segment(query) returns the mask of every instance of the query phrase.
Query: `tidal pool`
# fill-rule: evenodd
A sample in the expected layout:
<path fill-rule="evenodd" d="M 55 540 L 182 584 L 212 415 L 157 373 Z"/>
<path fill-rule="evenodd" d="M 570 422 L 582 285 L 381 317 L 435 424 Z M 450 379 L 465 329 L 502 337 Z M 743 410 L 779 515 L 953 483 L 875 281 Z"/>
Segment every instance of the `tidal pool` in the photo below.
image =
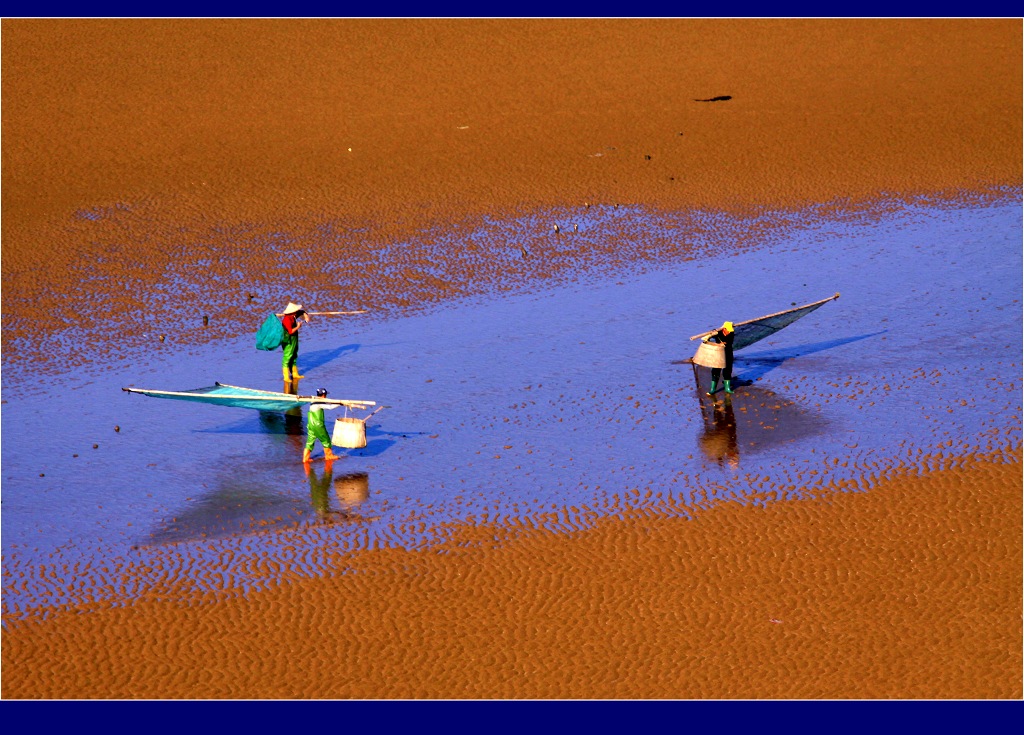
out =
<path fill-rule="evenodd" d="M 247 590 L 287 575 L 322 572 L 322 548 L 427 547 L 461 522 L 527 523 L 570 531 L 637 506 L 688 516 L 727 500 L 767 504 L 837 484 L 857 491 L 894 466 L 929 469 L 938 457 L 1003 451 L 1021 444 L 1021 193 L 994 204 L 952 205 L 900 203 L 841 219 L 817 212 L 764 214 L 795 225 L 784 235 L 738 253 L 716 252 L 692 260 L 590 270 L 576 283 L 461 300 L 412 316 L 377 320 L 319 319 L 301 335 L 302 395 L 324 386 L 334 398 L 369 399 L 388 406 L 367 424 L 368 445 L 331 464 L 299 462 L 305 436 L 303 412 L 262 412 L 163 400 L 125 393 L 121 387 L 182 390 L 223 383 L 281 391 L 280 354 L 255 351 L 251 335 L 174 352 L 137 349 L 127 357 L 43 378 L 3 355 L 2 453 L 3 613 L 8 615 L 86 599 L 124 603 L 159 583 L 211 590 Z M 686 362 L 698 345 L 687 338 L 728 320 L 742 321 L 835 294 L 842 296 L 775 335 L 736 354 L 737 393 L 704 397 L 708 375 Z M 670 228 L 663 215 L 635 208 L 615 212 L 615 226 L 642 238 L 645 230 Z M 275 562 L 253 572 L 252 559 Z M 315 531 L 315 544 L 294 543 Z"/>

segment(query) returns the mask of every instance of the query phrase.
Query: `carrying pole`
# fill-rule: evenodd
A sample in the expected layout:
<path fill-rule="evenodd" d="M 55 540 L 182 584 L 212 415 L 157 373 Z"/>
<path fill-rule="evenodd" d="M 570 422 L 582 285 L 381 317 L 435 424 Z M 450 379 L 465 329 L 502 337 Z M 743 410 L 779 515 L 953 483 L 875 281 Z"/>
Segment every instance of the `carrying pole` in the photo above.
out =
<path fill-rule="evenodd" d="M 363 310 L 343 311 L 313 312 L 303 312 L 312 317 L 313 315 L 320 316 L 345 315 L 357 315 L 366 313 L 369 311 L 364 309 Z M 285 315 L 282 313 L 276 313 L 275 315 L 280 317 Z"/>
<path fill-rule="evenodd" d="M 783 315 L 791 312 L 826 303 L 839 298 L 840 294 L 837 291 L 833 296 L 811 303 L 796 307 L 742 322 L 738 322 L 734 324 L 734 328 L 764 319 Z M 718 331 L 719 327 L 688 338 L 692 340 L 705 337 Z"/>
<path fill-rule="evenodd" d="M 368 310 L 362 309 L 364 310 L 342 311 L 314 312 L 306 312 L 310 315 L 322 316 L 341 315 L 357 315 L 367 313 Z"/>

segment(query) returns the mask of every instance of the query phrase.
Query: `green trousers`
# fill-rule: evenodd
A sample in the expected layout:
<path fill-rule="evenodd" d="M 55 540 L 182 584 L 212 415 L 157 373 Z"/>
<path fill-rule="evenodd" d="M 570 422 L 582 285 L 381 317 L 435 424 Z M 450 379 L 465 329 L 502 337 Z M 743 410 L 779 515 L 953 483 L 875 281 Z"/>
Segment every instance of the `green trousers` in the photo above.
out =
<path fill-rule="evenodd" d="M 307 439 L 305 449 L 312 451 L 315 446 L 316 441 L 319 440 L 326 451 L 331 446 L 331 440 L 326 430 L 323 410 L 312 410 L 308 412 L 307 421 Z"/>
<path fill-rule="evenodd" d="M 282 367 L 289 370 L 295 367 L 298 353 L 298 333 L 290 335 L 286 335 L 282 342 L 283 354 Z"/>

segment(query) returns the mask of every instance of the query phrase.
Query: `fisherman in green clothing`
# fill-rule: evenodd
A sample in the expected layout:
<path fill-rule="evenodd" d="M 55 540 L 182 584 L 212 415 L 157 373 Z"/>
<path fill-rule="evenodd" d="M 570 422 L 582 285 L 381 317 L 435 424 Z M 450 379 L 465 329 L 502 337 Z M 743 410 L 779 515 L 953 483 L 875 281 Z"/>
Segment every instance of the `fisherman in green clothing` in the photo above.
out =
<path fill-rule="evenodd" d="M 324 423 L 324 411 L 336 408 L 341 404 L 321 402 L 315 402 L 310 405 L 307 417 L 307 439 L 302 460 L 304 464 L 310 462 L 310 455 L 318 439 L 324 448 L 324 459 L 328 461 L 341 458 L 334 454 L 331 447 L 331 440 Z M 328 390 L 321 388 L 316 391 L 316 398 L 326 398 Z"/>
<path fill-rule="evenodd" d="M 733 322 L 725 321 L 722 327 L 705 337 L 703 341 L 708 342 L 721 343 L 724 347 L 724 368 L 712 368 L 712 381 L 710 390 L 705 394 L 712 397 L 717 390 L 719 378 L 723 378 L 726 394 L 732 394 L 732 371 L 734 359 L 733 354 L 734 350 L 733 345 L 735 334 Z"/>
<path fill-rule="evenodd" d="M 299 329 L 303 323 L 309 323 L 309 316 L 301 305 L 289 302 L 282 315 L 281 321 L 285 334 L 281 344 L 283 349 L 282 369 L 285 382 L 297 381 L 305 376 L 300 375 L 296 365 L 299 343 Z"/>

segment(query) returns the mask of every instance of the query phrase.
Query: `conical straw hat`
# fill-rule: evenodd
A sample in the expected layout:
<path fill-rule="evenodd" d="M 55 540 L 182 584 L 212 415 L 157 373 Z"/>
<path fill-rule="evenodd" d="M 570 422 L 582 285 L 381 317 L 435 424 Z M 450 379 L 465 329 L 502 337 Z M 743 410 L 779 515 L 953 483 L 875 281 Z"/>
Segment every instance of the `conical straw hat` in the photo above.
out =
<path fill-rule="evenodd" d="M 290 301 L 282 313 L 285 315 L 292 314 L 303 310 L 302 306 L 294 303 Z"/>

